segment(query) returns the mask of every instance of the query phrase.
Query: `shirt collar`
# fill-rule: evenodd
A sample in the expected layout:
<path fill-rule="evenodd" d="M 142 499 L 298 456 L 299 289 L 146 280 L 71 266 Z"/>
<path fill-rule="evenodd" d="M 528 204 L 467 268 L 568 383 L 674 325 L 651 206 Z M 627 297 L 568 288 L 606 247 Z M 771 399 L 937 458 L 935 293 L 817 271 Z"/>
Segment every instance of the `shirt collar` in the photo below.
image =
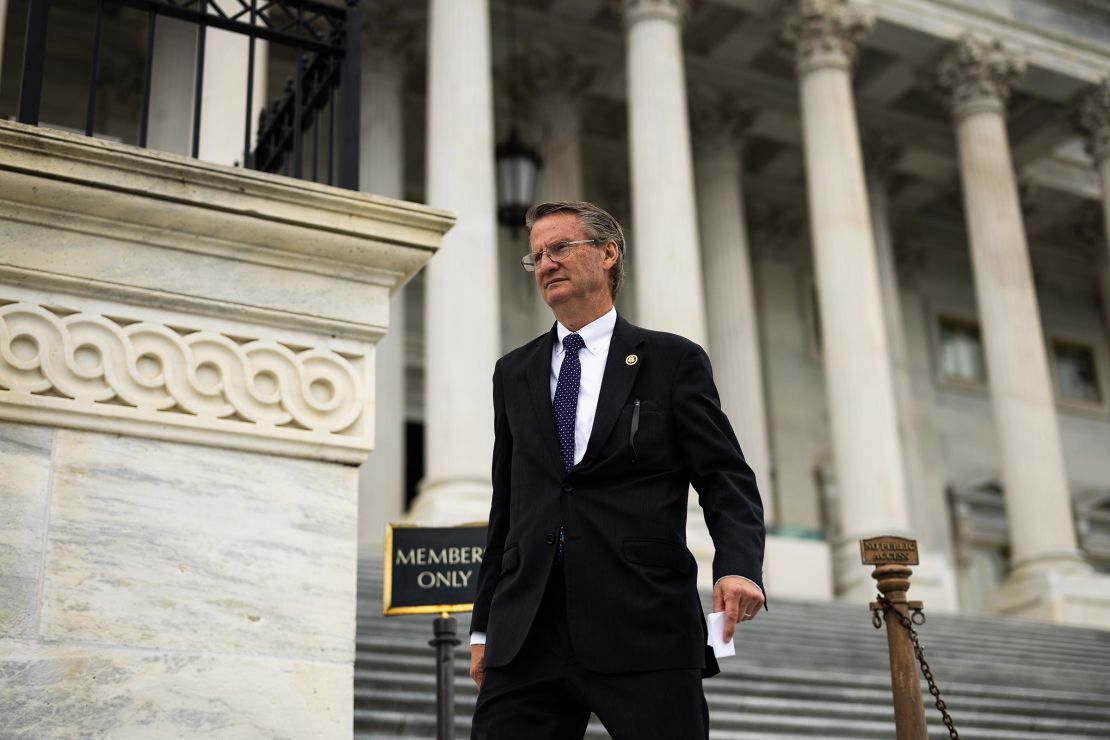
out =
<path fill-rule="evenodd" d="M 617 313 L 614 306 L 606 313 L 580 329 L 577 333 L 582 339 L 586 349 L 595 354 L 600 350 L 602 346 L 610 341 L 615 328 Z M 559 353 L 563 351 L 562 342 L 565 337 L 573 333 L 559 322 L 556 323 Z"/>

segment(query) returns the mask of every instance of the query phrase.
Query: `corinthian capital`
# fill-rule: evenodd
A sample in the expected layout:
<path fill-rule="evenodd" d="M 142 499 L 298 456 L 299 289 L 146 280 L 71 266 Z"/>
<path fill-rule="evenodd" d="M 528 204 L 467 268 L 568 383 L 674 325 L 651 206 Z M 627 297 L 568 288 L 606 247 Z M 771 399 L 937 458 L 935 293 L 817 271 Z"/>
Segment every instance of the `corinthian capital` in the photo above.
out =
<path fill-rule="evenodd" d="M 363 31 L 362 44 L 366 54 L 372 59 L 375 65 L 401 66 L 410 61 L 421 38 L 421 28 L 424 21 L 414 13 L 411 3 L 406 3 L 401 0 L 379 0 L 364 7 L 361 12 Z"/>
<path fill-rule="evenodd" d="M 848 68 L 854 60 L 860 41 L 869 31 L 874 22 L 874 17 L 860 10 L 849 6 L 846 0 L 793 0 L 786 14 L 781 40 L 794 50 L 798 72 L 803 73 L 823 67 L 833 67 Z"/>
<path fill-rule="evenodd" d="M 961 37 L 954 47 L 943 56 L 937 67 L 935 82 L 938 93 L 950 108 L 957 119 L 979 112 L 988 111 L 1003 113 L 1014 81 L 1025 71 L 1024 61 L 1017 53 L 1004 47 L 1000 42 L 968 34 Z"/>
<path fill-rule="evenodd" d="M 622 0 L 624 25 L 629 26 L 638 21 L 650 18 L 661 18 L 679 24 L 685 19 L 691 0 Z"/>
<path fill-rule="evenodd" d="M 1104 79 L 1080 99 L 1076 108 L 1076 121 L 1079 127 L 1088 136 L 1088 150 L 1098 163 L 1110 157 L 1110 79 Z"/>
<path fill-rule="evenodd" d="M 723 137 L 732 143 L 736 143 L 753 120 L 755 111 L 739 106 L 735 95 L 697 85 L 690 87 L 689 101 L 691 130 L 697 142 L 703 142 Z"/>

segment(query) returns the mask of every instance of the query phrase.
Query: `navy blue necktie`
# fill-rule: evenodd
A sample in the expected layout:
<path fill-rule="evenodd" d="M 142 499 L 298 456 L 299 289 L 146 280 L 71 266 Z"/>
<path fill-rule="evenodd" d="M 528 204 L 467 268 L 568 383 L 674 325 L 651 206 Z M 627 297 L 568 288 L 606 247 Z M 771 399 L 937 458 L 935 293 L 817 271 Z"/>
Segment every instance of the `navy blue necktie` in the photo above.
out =
<path fill-rule="evenodd" d="M 584 342 L 578 334 L 570 334 L 563 338 L 564 355 L 557 382 L 553 403 L 555 417 L 565 469 L 569 471 L 574 466 L 575 450 L 575 432 L 578 400 L 581 377 L 581 369 L 579 352 L 584 346 Z M 561 562 L 564 556 L 565 538 L 564 526 L 560 525 L 556 559 Z"/>

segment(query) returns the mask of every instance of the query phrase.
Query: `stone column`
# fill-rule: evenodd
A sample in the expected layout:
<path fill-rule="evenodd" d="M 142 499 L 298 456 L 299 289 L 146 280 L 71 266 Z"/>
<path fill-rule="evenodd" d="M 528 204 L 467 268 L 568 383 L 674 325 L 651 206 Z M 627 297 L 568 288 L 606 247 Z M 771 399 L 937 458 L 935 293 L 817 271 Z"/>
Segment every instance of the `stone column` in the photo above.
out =
<path fill-rule="evenodd" d="M 955 126 L 971 255 L 999 445 L 1011 546 L 1012 574 L 998 601 L 999 609 L 1053 617 L 1031 604 L 1052 602 L 1052 587 L 1042 581 L 1049 573 L 1082 569 L 1071 513 L 1069 493 L 1041 323 L 1006 128 L 1005 107 L 1011 85 L 1024 69 L 1021 60 L 998 44 L 966 35 L 939 63 L 936 81 L 951 109 Z"/>
<path fill-rule="evenodd" d="M 458 222 L 427 269 L 425 405 L 426 473 L 410 516 L 425 521 L 478 520 L 488 515 L 493 428 L 491 381 L 494 364 L 500 352 L 493 112 L 488 0 L 431 0 L 429 7 L 428 65 L 427 202 L 455 212 Z M 459 312 L 465 309 L 465 325 L 474 329 L 463 331 Z"/>
<path fill-rule="evenodd" d="M 1098 266 L 1100 294 L 1106 329 L 1110 335 L 1110 79 L 1104 79 L 1097 87 L 1087 93 L 1079 102 L 1077 119 L 1080 127 L 1088 137 L 1088 149 L 1099 172 L 1102 188 L 1102 222 L 1106 237 L 1100 257 L 1096 262 Z"/>
<path fill-rule="evenodd" d="M 583 63 L 581 56 L 558 48 L 536 45 L 522 59 L 524 70 L 522 77 L 527 87 L 521 91 L 533 129 L 539 134 L 541 155 L 544 161 L 536 197 L 537 202 L 564 201 L 578 201 L 584 199 L 583 168 L 581 141 L 582 91 L 589 86 L 596 73 L 594 66 Z M 553 322 L 553 316 L 538 290 L 533 290 L 537 333 L 549 329 Z"/>
<path fill-rule="evenodd" d="M 241 34 L 210 28 L 206 31 L 200 125 L 201 129 L 198 156 L 207 161 L 228 165 L 243 161 L 248 71 L 249 38 Z M 267 62 L 267 43 L 256 40 L 255 45 L 250 141 L 252 150 L 256 138 L 259 113 L 268 103 L 266 98 Z M 234 0 L 217 0 L 225 13 L 231 14 L 241 11 L 241 6 Z M 311 170 L 307 170 L 306 178 L 311 176 Z"/>
<path fill-rule="evenodd" d="M 638 298 L 637 318 L 647 328 L 676 332 L 704 346 L 707 336 L 700 261 L 681 34 L 682 17 L 687 5 L 686 0 L 624 0 L 624 25 L 626 30 L 630 157 L 633 221 L 629 249 Z"/>
<path fill-rule="evenodd" d="M 404 135 L 403 102 L 406 51 L 411 44 L 412 34 L 400 16 L 398 6 L 378 4 L 365 16 L 361 84 L 361 142 L 359 183 L 362 191 L 398 199 L 404 197 Z M 385 524 L 398 519 L 403 514 L 405 489 L 405 322 L 403 289 L 399 288 L 390 298 L 389 306 L 391 331 L 375 347 L 376 369 L 375 450 L 359 470 L 359 545 L 362 550 L 375 548 L 383 542 Z"/>
<path fill-rule="evenodd" d="M 193 118 L 197 64 L 198 27 L 194 24 L 159 15 L 156 26 L 149 118 L 148 147 L 188 156 L 192 154 Z M 198 154 L 200 159 L 229 165 L 243 160 L 249 38 L 236 33 L 210 28 L 205 33 L 204 71 L 200 123 L 201 129 Z M 266 104 L 267 44 L 256 41 L 251 124 L 252 149 L 257 132 L 258 113 Z"/>
<path fill-rule="evenodd" d="M 785 39 L 795 47 L 800 88 L 810 219 L 822 330 L 822 345 L 839 503 L 840 541 L 834 544 L 837 590 L 844 598 L 870 598 L 874 588 L 858 561 L 858 538 L 885 533 L 905 534 L 910 526 L 890 354 L 883 314 L 882 297 L 849 71 L 860 38 L 870 26 L 870 21 L 842 0 L 803 0 L 792 4 L 785 26 Z"/>
<path fill-rule="evenodd" d="M 191 152 L 197 32 L 194 24 L 159 15 L 155 30 L 154 55 L 151 72 L 151 94 L 149 103 L 148 148 L 188 156 Z"/>
<path fill-rule="evenodd" d="M 903 292 L 901 277 L 912 271 L 913 257 L 907 257 L 907 251 L 896 251 L 888 194 L 891 170 L 901 153 L 901 149 L 877 133 L 867 137 L 871 144 L 864 146 L 869 210 L 872 218 L 885 325 L 889 348 L 898 424 L 910 510 L 921 553 L 921 564 L 914 572 L 914 593 L 933 609 L 954 609 L 956 605 L 956 582 L 951 549 L 948 508 L 943 482 L 924 463 L 919 429 L 928 428 L 928 413 L 922 413 L 914 399 L 912 369 L 902 308 Z"/>
<path fill-rule="evenodd" d="M 2 70 L 3 50 L 4 44 L 7 13 L 7 0 L 0 0 L 0 75 L 2 75 Z"/>
<path fill-rule="evenodd" d="M 749 242 L 743 201 L 740 135 L 751 119 L 750 112 L 739 110 L 730 98 L 706 91 L 692 95 L 691 122 L 695 137 L 694 158 L 710 353 L 722 406 L 730 418 L 749 464 L 755 473 L 763 500 L 765 518 L 768 523 L 774 522 L 774 494 L 763 383 L 761 353 Z"/>

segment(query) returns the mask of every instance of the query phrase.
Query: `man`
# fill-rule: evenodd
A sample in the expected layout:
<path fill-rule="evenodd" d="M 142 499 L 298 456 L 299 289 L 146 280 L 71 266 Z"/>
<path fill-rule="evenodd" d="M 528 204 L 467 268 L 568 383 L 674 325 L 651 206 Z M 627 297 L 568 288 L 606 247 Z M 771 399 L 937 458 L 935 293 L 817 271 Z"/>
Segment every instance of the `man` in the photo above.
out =
<path fill-rule="evenodd" d="M 624 238 L 620 226 L 607 212 L 587 202 L 534 205 L 526 218 L 531 252 L 522 260 L 557 319 L 553 330 L 499 359 L 494 374 L 495 435 L 492 506 L 472 622 L 471 675 L 479 687 L 472 739 L 581 739 L 592 710 L 615 740 L 685 740 L 708 737 L 708 717 L 701 677 L 717 672 L 696 587 L 696 562 L 685 545 L 688 489 L 694 484 L 714 543 L 714 610 L 726 612 L 725 639 L 731 639 L 736 622 L 753 618 L 764 603 L 761 581 L 764 535 L 762 507 L 754 478 L 720 405 L 705 352 L 683 337 L 635 327 L 616 314 L 613 303 L 623 280 Z"/>

